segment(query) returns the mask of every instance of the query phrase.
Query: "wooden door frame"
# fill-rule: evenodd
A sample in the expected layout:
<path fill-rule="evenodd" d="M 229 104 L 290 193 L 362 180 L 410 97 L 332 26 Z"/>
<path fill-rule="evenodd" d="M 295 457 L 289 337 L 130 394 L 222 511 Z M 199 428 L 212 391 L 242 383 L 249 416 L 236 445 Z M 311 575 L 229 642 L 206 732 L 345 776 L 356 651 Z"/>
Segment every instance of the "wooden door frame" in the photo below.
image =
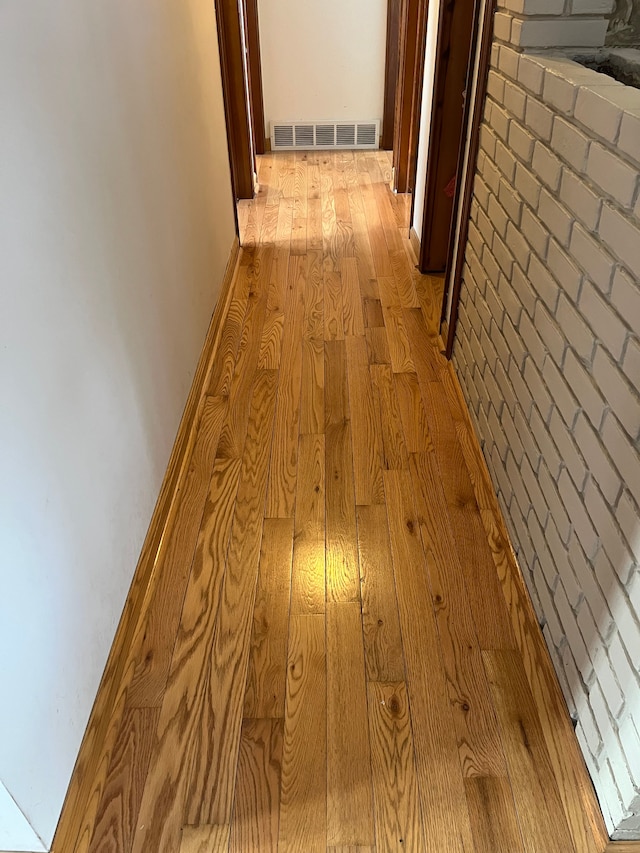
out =
<path fill-rule="evenodd" d="M 399 49 L 393 151 L 394 179 L 394 191 L 402 193 L 411 192 L 415 189 L 420 118 L 423 87 L 428 9 L 428 0 L 402 0 L 399 31 Z"/>
<path fill-rule="evenodd" d="M 243 57 L 241 22 L 237 0 L 215 0 L 215 6 L 222 78 L 222 83 L 232 184 L 235 199 L 252 199 L 254 195 L 254 156 L 252 148 L 249 122 L 250 110 L 245 87 L 245 69 Z"/>
<path fill-rule="evenodd" d="M 461 138 L 465 135 L 464 113 L 467 102 L 457 99 L 463 93 L 458 91 L 460 66 L 464 62 L 465 73 L 462 79 L 468 87 L 469 75 L 475 60 L 474 34 L 477 30 L 479 0 L 469 0 L 471 15 L 467 17 L 467 3 L 463 4 L 458 0 L 442 0 L 437 27 L 435 66 L 422 225 L 420 240 L 419 268 L 423 272 L 438 272 L 446 269 L 451 237 L 451 223 L 456 221 L 456 195 L 454 191 L 449 222 L 440 208 L 443 203 L 444 190 L 451 178 L 451 171 L 456 177 L 456 186 L 459 180 Z M 454 144 L 455 158 L 449 158 Z M 453 160 L 447 169 L 448 158 Z M 454 139 L 444 139 L 453 134 Z"/>
<path fill-rule="evenodd" d="M 244 0 L 243 4 L 247 51 L 248 85 L 250 96 L 250 111 L 255 152 L 258 156 L 266 152 L 266 135 L 264 107 L 261 55 L 260 46 L 258 8 L 258 0 Z"/>
<path fill-rule="evenodd" d="M 380 147 L 384 150 L 393 150 L 394 144 L 395 118 L 398 76 L 399 70 L 400 36 L 400 27 L 402 4 L 402 0 L 388 0 L 387 13 L 386 55 L 385 64 L 384 103 L 382 127 L 380 141 Z"/>
<path fill-rule="evenodd" d="M 482 27 L 479 46 L 477 28 L 479 24 L 479 15 L 477 21 L 474 42 L 479 52 L 478 65 L 473 107 L 469 125 L 469 104 L 471 99 L 467 96 L 466 113 L 464 127 L 469 129 L 469 145 L 467 161 L 464 175 L 459 174 L 456 190 L 456 196 L 449 243 L 449 253 L 446 272 L 441 321 L 446 324 L 446 357 L 450 359 L 452 355 L 457 325 L 466 248 L 473 195 L 473 187 L 485 101 L 493 35 L 493 24 L 496 0 L 485 0 L 484 12 L 482 18 Z M 461 145 L 459 157 L 460 169 L 464 158 L 464 145 Z M 450 287 L 452 291 L 451 308 L 447 313 Z M 454 238 L 459 218 L 460 226 L 457 243 Z M 459 217 L 454 214 L 459 204 Z"/>

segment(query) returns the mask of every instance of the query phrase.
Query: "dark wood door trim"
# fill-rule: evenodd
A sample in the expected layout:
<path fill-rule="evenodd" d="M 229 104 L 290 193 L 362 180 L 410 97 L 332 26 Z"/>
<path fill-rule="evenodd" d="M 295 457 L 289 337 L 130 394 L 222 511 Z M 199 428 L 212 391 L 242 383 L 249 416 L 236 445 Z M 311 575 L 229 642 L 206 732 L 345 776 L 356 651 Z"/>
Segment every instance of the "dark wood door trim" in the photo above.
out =
<path fill-rule="evenodd" d="M 266 149 L 264 105 L 259 31 L 258 4 L 256 0 L 244 0 L 245 27 L 246 31 L 247 58 L 253 139 L 256 155 L 264 154 Z"/>
<path fill-rule="evenodd" d="M 400 19 L 399 63 L 397 85 L 393 149 L 394 153 L 394 189 L 401 193 L 413 191 L 415 184 L 420 116 L 423 85 L 428 7 L 428 0 L 402 0 Z"/>
<path fill-rule="evenodd" d="M 476 8 L 476 0 L 444 0 L 440 9 L 436 46 L 435 69 L 427 166 L 427 170 L 419 267 L 422 272 L 442 272 L 446 267 L 451 223 L 454 212 L 454 193 L 448 193 L 446 187 L 457 174 L 460 139 L 463 132 L 464 101 L 463 94 L 468 75 Z"/>
<path fill-rule="evenodd" d="M 452 287 L 451 309 L 449 313 L 446 346 L 446 357 L 451 358 L 454 344 L 458 315 L 466 246 L 468 236 L 473 190 L 474 176 L 476 168 L 481 126 L 484 110 L 493 34 L 493 17 L 497 0 L 485 0 L 479 48 L 478 68 L 473 109 L 471 120 L 469 148 L 465 174 L 460 176 L 457 191 L 458 197 L 457 202 L 460 206 L 460 231 L 457 246 L 454 246 L 456 222 L 453 218 L 446 278 L 448 284 L 443 298 L 442 320 L 446 319 L 446 311 L 448 299 L 448 287 Z"/>
<path fill-rule="evenodd" d="M 387 34 L 385 68 L 384 101 L 383 119 L 380 144 L 383 150 L 393 150 L 394 140 L 395 114 L 399 65 L 400 39 L 400 27 L 402 0 L 388 0 L 387 15 Z"/>
<path fill-rule="evenodd" d="M 249 122 L 249 105 L 247 101 L 243 55 L 241 20 L 237 0 L 216 0 L 215 4 L 221 67 L 226 122 L 233 191 L 236 199 L 250 199 L 254 197 L 253 156 Z"/>

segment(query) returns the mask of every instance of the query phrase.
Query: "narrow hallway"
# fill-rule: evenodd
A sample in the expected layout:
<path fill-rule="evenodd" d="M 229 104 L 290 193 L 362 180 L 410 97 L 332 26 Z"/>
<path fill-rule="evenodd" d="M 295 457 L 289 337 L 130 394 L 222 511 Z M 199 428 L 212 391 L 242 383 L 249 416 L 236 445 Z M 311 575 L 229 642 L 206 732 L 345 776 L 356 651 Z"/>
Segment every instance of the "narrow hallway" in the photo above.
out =
<path fill-rule="evenodd" d="M 440 353 L 441 279 L 417 274 L 406 234 L 407 199 L 389 192 L 390 163 L 383 152 L 267 154 L 260 159 L 258 197 L 240 205 L 241 255 L 187 475 L 128 662 L 123 662 L 118 718 L 113 720 L 105 784 L 96 790 L 85 836 L 75 849 L 95 853 L 202 853 L 212 851 L 436 851 L 440 853 L 562 853 L 595 851 L 599 822 L 594 797 L 540 632 L 515 564 L 450 365 Z"/>

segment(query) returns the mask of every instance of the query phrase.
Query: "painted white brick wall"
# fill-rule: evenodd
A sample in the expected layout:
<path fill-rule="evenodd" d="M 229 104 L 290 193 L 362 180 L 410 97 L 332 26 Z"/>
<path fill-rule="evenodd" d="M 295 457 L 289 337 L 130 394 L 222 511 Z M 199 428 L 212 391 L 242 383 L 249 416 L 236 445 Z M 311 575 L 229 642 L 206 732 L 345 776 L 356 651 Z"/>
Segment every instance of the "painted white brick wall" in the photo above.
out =
<path fill-rule="evenodd" d="M 608 827 L 614 838 L 640 838 L 640 325 L 640 94 L 558 55 L 520 53 L 504 44 L 494 46 L 474 201 L 454 359 L 504 514 L 571 713 L 577 720 L 577 735 L 598 793 Z M 566 7 L 546 0 L 503 0 L 498 34 L 522 47 L 527 13 L 573 23 L 570 12 L 584 16 L 573 38 L 587 38 L 589 15 L 602 14 L 611 5 L 600 0 L 570 0 Z"/>

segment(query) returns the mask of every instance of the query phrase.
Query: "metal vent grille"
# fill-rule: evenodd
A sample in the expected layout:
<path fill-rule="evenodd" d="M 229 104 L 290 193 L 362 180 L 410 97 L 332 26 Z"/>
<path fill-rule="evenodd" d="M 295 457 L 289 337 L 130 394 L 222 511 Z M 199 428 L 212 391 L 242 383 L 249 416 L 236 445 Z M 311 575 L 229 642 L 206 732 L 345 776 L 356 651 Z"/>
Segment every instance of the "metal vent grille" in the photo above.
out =
<path fill-rule="evenodd" d="M 275 148 L 286 148 L 293 147 L 294 143 L 293 130 L 293 125 L 274 125 L 272 132 L 273 136 L 272 141 L 272 146 Z"/>
<path fill-rule="evenodd" d="M 374 120 L 359 122 L 332 122 L 312 123 L 280 122 L 272 124 L 271 133 L 271 140 L 272 150 L 311 149 L 330 149 L 379 148 L 380 121 Z"/>

